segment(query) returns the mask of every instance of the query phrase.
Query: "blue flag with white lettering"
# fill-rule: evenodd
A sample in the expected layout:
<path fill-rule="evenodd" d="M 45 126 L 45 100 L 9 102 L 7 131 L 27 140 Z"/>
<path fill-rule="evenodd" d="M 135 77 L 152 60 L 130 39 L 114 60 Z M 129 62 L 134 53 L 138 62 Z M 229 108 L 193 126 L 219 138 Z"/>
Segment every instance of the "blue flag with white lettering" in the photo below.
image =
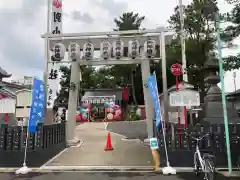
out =
<path fill-rule="evenodd" d="M 151 98 L 152 98 L 152 102 L 154 107 L 156 122 L 156 126 L 157 128 L 161 128 L 161 112 L 159 99 L 158 90 L 157 82 L 155 73 L 152 74 L 154 75 L 149 76 L 147 80 L 147 84 Z"/>
<path fill-rule="evenodd" d="M 36 130 L 37 124 L 44 121 L 45 109 L 45 94 L 43 81 L 36 78 L 35 77 L 33 81 L 32 94 L 32 101 L 30 109 L 29 124 L 28 128 L 29 132 L 33 132 L 32 133 L 36 132 Z"/>

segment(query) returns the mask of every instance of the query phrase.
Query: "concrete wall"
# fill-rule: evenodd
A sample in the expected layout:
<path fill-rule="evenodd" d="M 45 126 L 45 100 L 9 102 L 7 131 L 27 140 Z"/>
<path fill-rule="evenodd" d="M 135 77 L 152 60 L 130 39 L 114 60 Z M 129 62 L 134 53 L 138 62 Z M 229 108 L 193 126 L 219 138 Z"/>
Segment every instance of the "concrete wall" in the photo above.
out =
<path fill-rule="evenodd" d="M 234 109 L 240 110 L 240 97 L 236 97 L 236 99 L 237 100 L 233 101 L 233 106 L 236 108 Z"/>

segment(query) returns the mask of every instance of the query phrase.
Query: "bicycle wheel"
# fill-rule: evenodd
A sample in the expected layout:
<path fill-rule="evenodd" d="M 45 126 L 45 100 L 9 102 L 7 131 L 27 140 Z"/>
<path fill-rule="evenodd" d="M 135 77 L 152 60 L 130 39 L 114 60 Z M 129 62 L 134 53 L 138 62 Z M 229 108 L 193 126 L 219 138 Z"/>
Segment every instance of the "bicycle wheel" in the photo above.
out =
<path fill-rule="evenodd" d="M 240 169 L 240 155 L 238 158 L 237 165 L 239 171 Z"/>
<path fill-rule="evenodd" d="M 215 165 L 214 160 L 210 157 L 205 157 L 203 161 L 204 161 L 205 169 L 204 167 L 205 180 L 214 180 L 215 178 Z"/>
<path fill-rule="evenodd" d="M 199 176 L 200 174 L 200 162 L 198 158 L 198 156 L 195 152 L 194 157 L 194 171 L 196 176 Z"/>

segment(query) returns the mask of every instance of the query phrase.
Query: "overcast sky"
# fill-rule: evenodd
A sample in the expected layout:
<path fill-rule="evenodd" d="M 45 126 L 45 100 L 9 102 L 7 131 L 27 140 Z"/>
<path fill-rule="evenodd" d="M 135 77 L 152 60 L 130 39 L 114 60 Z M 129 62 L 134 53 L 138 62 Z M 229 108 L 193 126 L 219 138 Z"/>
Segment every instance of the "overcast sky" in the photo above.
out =
<path fill-rule="evenodd" d="M 40 35 L 46 32 L 46 18 L 47 14 L 46 3 L 47 0 L 0 0 L 0 66 L 13 75 L 12 78 L 17 79 L 21 78 L 25 75 L 30 76 L 42 76 L 44 65 L 44 50 L 43 41 L 40 37 Z M 174 8 L 177 4 L 177 0 L 169 0 L 165 1 L 155 0 L 63 0 L 63 30 L 65 33 L 74 32 L 99 31 L 108 31 L 114 28 L 113 18 L 118 16 L 124 12 L 133 11 L 138 13 L 143 16 L 147 16 L 143 26 L 146 28 L 155 28 L 163 25 L 167 25 L 167 21 L 172 13 Z M 233 89 L 232 76 L 227 74 L 226 91 L 232 91 Z M 219 2 L 219 6 L 222 12 L 226 12 L 232 8 L 222 0 Z M 236 53 L 237 49 L 233 51 L 226 51 L 222 54 Z M 183 0 L 185 5 L 186 4 L 192 1 L 189 0 Z M 240 80 L 240 74 L 236 73 Z M 240 88 L 240 81 L 237 87 Z"/>

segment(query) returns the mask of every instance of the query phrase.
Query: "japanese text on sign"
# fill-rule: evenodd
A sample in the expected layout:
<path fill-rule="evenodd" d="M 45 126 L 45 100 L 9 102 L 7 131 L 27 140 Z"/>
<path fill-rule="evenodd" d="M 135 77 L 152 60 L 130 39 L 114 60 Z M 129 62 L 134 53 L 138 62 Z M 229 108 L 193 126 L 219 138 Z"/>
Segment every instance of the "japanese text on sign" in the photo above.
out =
<path fill-rule="evenodd" d="M 171 107 L 172 106 L 199 106 L 200 104 L 200 97 L 199 92 L 190 90 L 182 90 L 184 91 L 171 92 L 169 98 Z"/>
<path fill-rule="evenodd" d="M 54 101 L 56 98 L 58 90 L 60 79 L 59 70 L 60 72 L 60 64 L 56 63 L 51 63 L 53 64 L 49 64 L 48 75 L 48 82 L 47 101 L 47 108 L 53 108 L 54 102 Z M 51 14 L 51 33 L 54 34 L 61 34 L 62 32 L 62 0 L 51 0 L 52 7 Z M 56 46 L 53 51 L 54 55 L 52 59 L 50 60 L 55 61 L 57 60 L 53 58 L 60 58 L 61 54 L 60 52 L 61 48 L 60 46 Z"/>
<path fill-rule="evenodd" d="M 52 0 L 52 7 L 51 24 L 51 30 L 52 34 L 60 34 L 62 31 L 62 0 Z"/>
<path fill-rule="evenodd" d="M 43 81 L 39 80 L 35 78 L 34 77 L 32 92 L 32 101 L 30 110 L 29 123 L 29 127 L 28 127 L 30 132 L 36 132 L 36 127 L 39 122 L 43 122 L 44 117 L 45 113 L 44 109 L 46 108 L 44 107 L 45 101 L 45 97 L 44 86 Z"/>

